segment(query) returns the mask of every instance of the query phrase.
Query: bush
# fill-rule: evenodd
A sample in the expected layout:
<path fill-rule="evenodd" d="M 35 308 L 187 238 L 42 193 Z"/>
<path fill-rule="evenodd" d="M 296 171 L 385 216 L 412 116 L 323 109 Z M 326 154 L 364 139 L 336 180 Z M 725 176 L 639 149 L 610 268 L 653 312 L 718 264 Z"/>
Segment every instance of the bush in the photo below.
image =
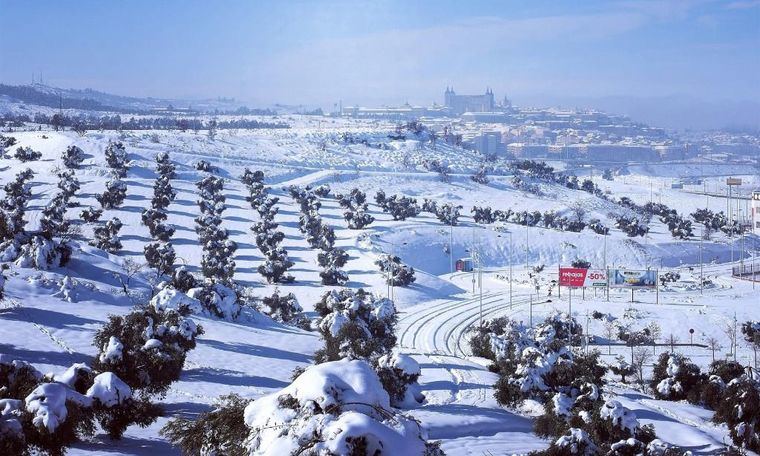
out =
<path fill-rule="evenodd" d="M 327 291 L 314 307 L 320 318 L 317 325 L 325 343 L 325 347 L 316 351 L 314 359 L 316 363 L 339 360 L 343 358 L 368 360 L 373 362 L 382 355 L 390 353 L 396 343 L 395 326 L 397 319 L 395 307 L 392 301 L 384 298 L 379 299 L 362 289 L 355 292 L 349 289 Z"/>
<path fill-rule="evenodd" d="M 655 397 L 659 399 L 678 400 L 689 399 L 690 402 L 699 402 L 699 397 L 701 384 L 705 379 L 704 375 L 700 372 L 699 367 L 690 362 L 689 358 L 679 354 L 666 352 L 660 355 L 657 362 L 654 366 L 650 386 L 654 391 Z"/>
<path fill-rule="evenodd" d="M 110 253 L 117 253 L 122 247 L 118 234 L 123 225 L 118 218 L 114 217 L 103 226 L 97 227 L 93 230 L 94 239 L 90 241 L 90 245 Z"/>
<path fill-rule="evenodd" d="M 375 372 L 366 362 L 358 360 L 342 360 L 309 367 L 294 380 L 292 384 L 283 389 L 252 401 L 245 409 L 245 422 L 249 429 L 247 451 L 251 454 L 280 454 L 282 447 L 295 454 L 344 454 L 348 455 L 415 454 L 426 456 L 443 456 L 439 446 L 427 441 L 418 422 L 395 411 Z"/>
<path fill-rule="evenodd" d="M 717 423 L 725 423 L 729 429 L 730 436 L 734 444 L 742 448 L 757 452 L 760 451 L 760 381 L 745 375 L 734 380 L 728 384 L 725 392 L 716 410 L 713 420 Z"/>
<path fill-rule="evenodd" d="M 96 209 L 92 207 L 84 208 L 80 213 L 80 218 L 82 218 L 84 222 L 89 223 L 93 223 L 98 221 L 103 212 L 103 209 Z"/>
<path fill-rule="evenodd" d="M 380 270 L 388 285 L 397 286 L 407 286 L 414 282 L 416 279 L 414 275 L 414 269 L 406 265 L 402 264 L 399 257 L 386 254 L 382 254 L 374 263 L 379 266 Z"/>
<path fill-rule="evenodd" d="M 395 407 L 408 407 L 415 406 L 424 401 L 424 395 L 420 392 L 420 388 L 417 382 L 421 372 L 420 368 L 418 363 L 408 355 L 393 352 L 382 356 L 377 360 L 377 366 L 376 371 L 385 391 L 389 394 L 391 404 Z"/>
<path fill-rule="evenodd" d="M 164 395 L 173 381 L 178 380 L 188 351 L 195 348 L 196 337 L 203 334 L 203 329 L 187 316 L 190 312 L 188 308 L 166 309 L 151 305 L 144 305 L 123 316 L 110 316 L 107 322 L 96 333 L 92 344 L 100 351 L 93 361 L 93 366 L 96 370 L 113 372 L 131 388 L 144 397 L 154 394 Z"/>
<path fill-rule="evenodd" d="M 114 180 L 110 180 L 106 182 L 106 189 L 102 195 L 96 195 L 96 199 L 101 205 L 103 209 L 113 209 L 122 205 L 126 197 L 127 185 L 118 178 Z"/>
<path fill-rule="evenodd" d="M 303 310 L 293 293 L 289 293 L 285 295 L 281 295 L 276 289 L 272 295 L 262 299 L 262 303 L 264 307 L 263 312 L 275 320 L 286 323 L 292 322 L 298 318 Z"/>
<path fill-rule="evenodd" d="M 111 168 L 115 175 L 120 178 L 125 177 L 127 173 L 128 166 L 126 150 L 122 142 L 109 142 L 105 150 L 105 156 L 108 167 Z"/>
<path fill-rule="evenodd" d="M 249 431 L 243 419 L 245 408 L 249 401 L 236 394 L 229 394 L 218 398 L 212 411 L 200 413 L 194 421 L 186 418 L 178 417 L 171 419 L 160 431 L 172 444 L 180 448 L 183 453 L 188 455 L 215 454 L 234 456 L 244 456 L 248 454 L 244 444 Z"/>
<path fill-rule="evenodd" d="M 14 157 L 24 163 L 31 161 L 36 161 L 40 159 L 42 155 L 40 152 L 34 150 L 29 147 L 18 147 L 14 155 Z"/>
<path fill-rule="evenodd" d="M 71 169 L 78 169 L 81 165 L 84 160 L 84 153 L 82 149 L 75 145 L 69 145 L 62 154 L 61 158 L 65 167 Z"/>

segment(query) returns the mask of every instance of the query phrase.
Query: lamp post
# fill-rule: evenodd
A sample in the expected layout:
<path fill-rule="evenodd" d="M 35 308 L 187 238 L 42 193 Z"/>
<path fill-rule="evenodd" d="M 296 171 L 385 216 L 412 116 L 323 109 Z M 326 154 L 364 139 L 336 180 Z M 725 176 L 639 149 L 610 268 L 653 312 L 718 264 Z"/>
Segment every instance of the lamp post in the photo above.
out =
<path fill-rule="evenodd" d="M 513 284 L 512 286 L 513 280 L 513 252 L 512 231 L 507 231 L 509 238 L 509 255 L 508 259 L 509 263 L 509 300 L 510 310 L 513 306 Z M 498 234 L 497 237 L 502 238 L 502 234 Z"/>

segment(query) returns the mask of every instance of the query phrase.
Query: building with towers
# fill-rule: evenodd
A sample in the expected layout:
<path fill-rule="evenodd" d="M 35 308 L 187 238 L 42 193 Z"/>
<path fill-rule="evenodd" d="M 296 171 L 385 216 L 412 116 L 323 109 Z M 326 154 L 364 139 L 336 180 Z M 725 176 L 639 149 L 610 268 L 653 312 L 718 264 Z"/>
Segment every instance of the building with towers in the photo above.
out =
<path fill-rule="evenodd" d="M 493 112 L 495 108 L 495 103 L 493 91 L 488 87 L 484 95 L 457 95 L 453 88 L 447 87 L 444 96 L 444 105 L 454 114 L 460 115 L 466 112 Z"/>

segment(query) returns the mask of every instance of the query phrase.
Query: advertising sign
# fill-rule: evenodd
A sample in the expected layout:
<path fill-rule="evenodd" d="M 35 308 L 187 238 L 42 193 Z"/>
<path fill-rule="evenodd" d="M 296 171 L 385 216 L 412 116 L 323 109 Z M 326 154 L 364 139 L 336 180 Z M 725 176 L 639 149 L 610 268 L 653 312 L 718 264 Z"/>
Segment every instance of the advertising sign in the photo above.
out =
<path fill-rule="evenodd" d="M 564 267 L 560 267 L 559 272 L 559 282 L 560 286 L 571 287 L 605 287 L 607 284 L 607 274 L 605 270 Z"/>
<path fill-rule="evenodd" d="M 657 270 L 640 270 L 618 269 L 611 269 L 609 276 L 609 287 L 626 288 L 655 288 L 657 284 Z"/>

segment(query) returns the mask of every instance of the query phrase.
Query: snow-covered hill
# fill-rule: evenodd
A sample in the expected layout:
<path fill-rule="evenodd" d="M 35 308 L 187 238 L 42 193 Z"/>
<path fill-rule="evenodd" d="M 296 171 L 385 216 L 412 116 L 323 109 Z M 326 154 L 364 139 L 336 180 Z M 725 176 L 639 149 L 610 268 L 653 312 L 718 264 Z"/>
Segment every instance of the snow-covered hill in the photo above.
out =
<path fill-rule="evenodd" d="M 657 320 L 664 335 L 674 334 L 684 343 L 693 327 L 695 343 L 708 336 L 723 337 L 723 328 L 735 314 L 738 321 L 758 318 L 760 287 L 727 276 L 725 265 L 733 257 L 748 262 L 758 252 L 759 238 L 729 239 L 721 233 L 700 244 L 697 238 L 676 241 L 662 222 L 653 218 L 650 235 L 632 239 L 614 227 L 606 237 L 586 229 L 578 233 L 507 223 L 498 226 L 475 224 L 469 213 L 472 206 L 569 214 L 572 202 L 584 206 L 587 219 L 596 218 L 613 228 L 614 216 L 627 210 L 611 201 L 554 184 L 541 184 L 541 197 L 515 189 L 504 162 L 487 185 L 475 183 L 469 177 L 482 161 L 475 152 L 413 139 L 389 140 L 392 124 L 340 120 L 325 122 L 293 115 L 290 130 L 219 131 L 215 139 L 190 132 L 89 132 L 83 137 L 71 132 L 33 131 L 11 133 L 19 144 L 43 153 L 40 160 L 23 164 L 11 157 L 0 158 L 0 182 L 6 183 L 27 166 L 34 171 L 27 229 L 37 229 L 41 211 L 55 193 L 61 152 L 73 143 L 87 154 L 78 176 L 82 186 L 76 198 L 82 206 L 99 206 L 95 197 L 103 191 L 109 175 L 103 152 L 109 141 L 123 141 L 131 164 L 126 178 L 127 196 L 123 206 L 105 211 L 101 220 L 118 217 L 124 225 L 120 237 L 124 248 L 111 255 L 87 245 L 94 226 L 79 221 L 79 207 L 67 212 L 82 228 L 67 266 L 44 271 L 12 266 L 6 271 L 5 300 L 0 303 L 0 353 L 31 363 L 44 372 L 60 373 L 74 362 L 88 362 L 98 351 L 92 344 L 93 334 L 111 314 L 122 315 L 150 297 L 156 274 L 146 269 L 130 278 L 125 269 L 127 259 L 144 263 L 143 247 L 151 238 L 140 217 L 151 202 L 156 153 L 167 152 L 177 167 L 176 198 L 168 207 L 168 223 L 177 229 L 172 240 L 179 262 L 192 272 L 199 272 L 202 252 L 193 226 L 199 213 L 196 183 L 205 175 L 194 166 L 205 159 L 225 181 L 226 206 L 222 225 L 237 244 L 235 281 L 259 296 L 269 296 L 275 289 L 294 293 L 308 315 L 314 316 L 314 306 L 328 287 L 321 285 L 316 253 L 298 229 L 299 207 L 283 187 L 329 184 L 333 194 L 360 188 L 372 200 L 377 190 L 463 206 L 461 222 L 452 229 L 427 212 L 399 222 L 371 201 L 369 212 L 376 220 L 364 230 L 349 230 L 336 198 L 322 198 L 321 217 L 336 232 L 336 246 L 348 252 L 346 287 L 367 289 L 385 297 L 390 291 L 374 262 L 383 253 L 394 253 L 416 270 L 416 283 L 392 290 L 399 315 L 399 346 L 420 363 L 426 403 L 410 412 L 448 454 L 513 454 L 545 448 L 549 442 L 532 434 L 532 410 L 508 410 L 495 403 L 492 386 L 498 376 L 487 370 L 483 359 L 470 356 L 466 332 L 481 319 L 507 314 L 524 321 L 541 318 L 554 308 L 564 310 L 571 304 L 568 292 L 546 296 L 557 267 L 582 257 L 597 267 L 660 268 L 681 273 L 681 279 L 658 293 L 638 291 L 632 304 L 628 292 L 612 292 L 609 300 L 590 290 L 572 295 L 572 311 L 602 343 L 603 359 L 611 361 L 616 353 L 627 354 L 627 347 L 606 347 L 602 322 L 587 317 L 593 310 L 628 319 L 634 327 Z M 179 381 L 172 385 L 163 401 L 168 415 L 191 417 L 209 409 L 217 395 L 236 393 L 253 400 L 288 386 L 294 368 L 310 364 L 314 351 L 322 345 L 318 333 L 283 325 L 251 309 L 232 322 L 204 315 L 196 318 L 206 331 L 189 354 Z M 710 453 L 722 448 L 728 429 L 710 422 L 711 412 L 695 406 L 660 402 L 620 384 L 606 392 L 636 411 L 643 422 L 653 424 L 660 438 L 698 453 Z M 259 217 L 246 200 L 247 190 L 239 178 L 245 168 L 263 171 L 280 208 L 275 220 L 286 235 L 282 244 L 293 262 L 294 284 L 269 285 L 256 270 L 263 260 L 250 229 Z M 641 168 L 616 181 L 593 180 L 612 197 L 628 196 L 640 204 L 659 199 L 685 215 L 704 206 L 705 197 L 669 188 L 670 175 Z M 145 429 L 130 427 L 121 441 L 112 441 L 104 434 L 74 446 L 72 454 L 178 454 L 158 433 L 168 416 Z M 472 274 L 451 273 L 452 260 L 469 256 L 477 250 L 485 270 L 482 291 L 474 289 Z M 424 169 L 426 159 L 447 162 L 453 171 L 449 183 Z M 697 346 L 683 348 L 702 367 L 710 363 L 710 352 Z M 700 254 L 712 283 L 701 292 L 697 286 Z M 534 265 L 546 265 L 538 294 L 528 276 Z M 68 276 L 74 284 L 70 302 L 61 294 L 61 282 Z M 737 359 L 750 364 L 751 348 L 741 345 Z M 348 144 L 340 138 L 345 131 L 367 142 Z M 127 296 L 120 290 L 127 279 L 134 294 Z M 714 199 L 715 209 L 725 207 L 725 202 Z M 510 264 L 514 281 L 508 283 Z"/>

